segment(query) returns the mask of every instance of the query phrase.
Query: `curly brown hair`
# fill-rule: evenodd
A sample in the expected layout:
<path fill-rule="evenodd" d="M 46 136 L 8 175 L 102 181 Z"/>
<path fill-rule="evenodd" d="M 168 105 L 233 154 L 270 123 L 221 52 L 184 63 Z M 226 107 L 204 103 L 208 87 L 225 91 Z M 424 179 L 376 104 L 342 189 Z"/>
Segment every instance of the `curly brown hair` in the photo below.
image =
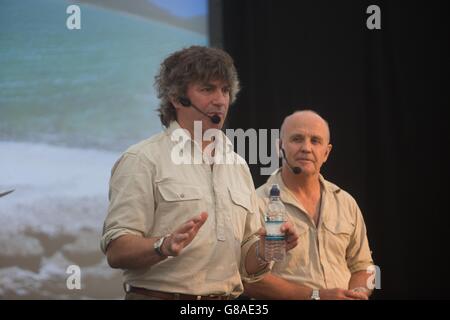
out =
<path fill-rule="evenodd" d="M 161 64 L 159 74 L 155 76 L 155 87 L 159 98 L 161 102 L 158 110 L 162 124 L 167 128 L 173 120 L 177 120 L 176 111 L 170 100 L 172 98 L 184 97 L 189 84 L 195 82 L 208 82 L 212 80 L 220 80 L 226 82 L 230 87 L 230 104 L 234 102 L 240 89 L 238 76 L 234 64 L 233 60 L 230 55 L 221 49 L 199 46 L 192 46 L 176 52 L 167 57 Z"/>

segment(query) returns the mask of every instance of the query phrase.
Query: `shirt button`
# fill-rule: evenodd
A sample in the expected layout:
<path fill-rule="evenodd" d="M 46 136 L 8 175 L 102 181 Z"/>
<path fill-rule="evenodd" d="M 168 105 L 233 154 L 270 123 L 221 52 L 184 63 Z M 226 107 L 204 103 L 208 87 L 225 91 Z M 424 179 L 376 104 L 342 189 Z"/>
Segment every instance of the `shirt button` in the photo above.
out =
<path fill-rule="evenodd" d="M 184 198 L 186 196 L 183 194 L 184 193 L 180 194 L 180 198 Z"/>

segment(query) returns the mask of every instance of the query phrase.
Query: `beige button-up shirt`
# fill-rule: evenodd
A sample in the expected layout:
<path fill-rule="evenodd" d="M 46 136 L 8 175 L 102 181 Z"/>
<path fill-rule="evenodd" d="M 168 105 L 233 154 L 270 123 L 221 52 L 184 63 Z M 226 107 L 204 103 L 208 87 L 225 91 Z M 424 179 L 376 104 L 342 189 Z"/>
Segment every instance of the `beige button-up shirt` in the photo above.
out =
<path fill-rule="evenodd" d="M 264 217 L 269 199 L 268 195 L 272 184 L 278 184 L 280 188 L 280 199 L 285 204 L 288 218 L 293 223 L 299 234 L 298 245 L 287 253 L 284 261 L 274 263 L 272 273 L 283 278 L 315 289 L 332 288 L 340 288 L 347 289 L 349 282 L 352 273 L 366 269 L 373 264 L 367 238 L 365 224 L 360 210 L 355 200 L 346 192 L 335 185 L 327 181 L 320 175 L 320 181 L 322 189 L 320 215 L 318 227 L 307 214 L 303 206 L 289 190 L 284 183 L 279 168 L 257 191 L 262 222 L 264 223 Z"/>
<path fill-rule="evenodd" d="M 110 203 L 101 241 L 101 248 L 105 252 L 110 241 L 126 234 L 132 234 L 148 237 L 159 237 L 170 233 L 189 219 L 205 211 L 210 215 L 192 242 L 176 257 L 170 257 L 159 263 L 148 268 L 137 270 L 124 270 L 124 281 L 133 286 L 166 292 L 200 295 L 208 295 L 212 294 L 237 296 L 243 292 L 240 273 L 245 277 L 261 276 L 264 272 L 258 275 L 247 275 L 245 268 L 245 258 L 250 247 L 258 238 L 254 235 L 261 225 L 258 213 L 257 197 L 248 167 L 244 160 L 234 153 L 231 143 L 220 130 L 213 143 L 216 147 L 214 156 L 203 158 L 201 149 L 174 120 L 165 131 L 139 143 L 129 148 L 116 163 L 113 168 L 110 183 Z M 226 155 L 228 160 L 234 158 L 234 164 L 227 164 L 219 155 Z M 185 163 L 195 161 L 194 165 Z"/>

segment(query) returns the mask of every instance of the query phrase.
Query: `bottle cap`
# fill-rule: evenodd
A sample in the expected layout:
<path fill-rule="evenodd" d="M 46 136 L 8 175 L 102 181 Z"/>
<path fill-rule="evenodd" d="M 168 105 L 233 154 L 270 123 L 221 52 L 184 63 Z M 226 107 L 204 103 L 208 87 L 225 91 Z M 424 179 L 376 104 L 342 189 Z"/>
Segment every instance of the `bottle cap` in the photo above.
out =
<path fill-rule="evenodd" d="M 273 184 L 270 190 L 270 197 L 278 196 L 279 198 L 280 194 L 280 190 L 278 184 Z"/>

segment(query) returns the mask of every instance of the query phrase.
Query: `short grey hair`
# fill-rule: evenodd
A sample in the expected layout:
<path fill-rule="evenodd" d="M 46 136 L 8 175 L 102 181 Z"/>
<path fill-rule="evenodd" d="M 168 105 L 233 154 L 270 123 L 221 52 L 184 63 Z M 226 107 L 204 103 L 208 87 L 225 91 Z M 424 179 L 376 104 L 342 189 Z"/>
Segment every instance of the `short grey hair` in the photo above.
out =
<path fill-rule="evenodd" d="M 312 113 L 316 115 L 321 119 L 322 119 L 326 126 L 328 133 L 328 141 L 330 144 L 331 140 L 331 134 L 329 125 L 328 121 L 323 118 L 319 113 L 313 110 L 307 109 L 303 109 L 305 110 L 298 110 L 296 111 L 284 118 L 283 122 L 280 129 L 280 138 L 281 140 L 283 136 L 284 126 L 287 118 L 289 118 L 289 117 L 299 113 Z"/>

